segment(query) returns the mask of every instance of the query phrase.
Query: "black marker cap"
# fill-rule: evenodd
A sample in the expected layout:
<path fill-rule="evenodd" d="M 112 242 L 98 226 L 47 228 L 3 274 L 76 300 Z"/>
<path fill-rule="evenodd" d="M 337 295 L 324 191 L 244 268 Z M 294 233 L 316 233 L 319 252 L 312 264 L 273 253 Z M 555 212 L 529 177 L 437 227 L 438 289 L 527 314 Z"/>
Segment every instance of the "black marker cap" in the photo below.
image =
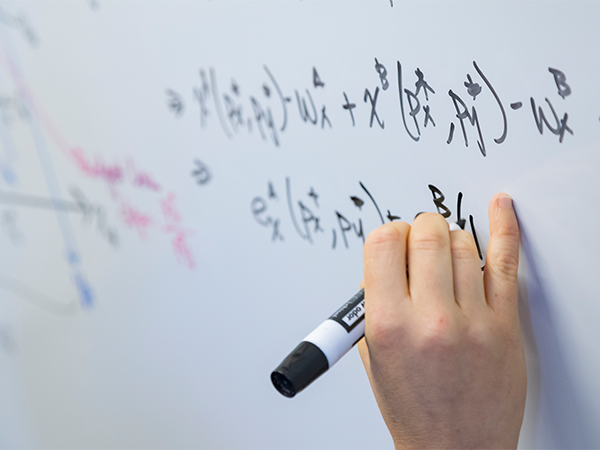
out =
<path fill-rule="evenodd" d="M 321 375 L 328 370 L 329 366 L 326 356 L 317 346 L 310 342 L 303 341 L 297 346 L 271 374 L 271 380 L 275 388 L 284 396 L 291 398 L 301 391 Z"/>

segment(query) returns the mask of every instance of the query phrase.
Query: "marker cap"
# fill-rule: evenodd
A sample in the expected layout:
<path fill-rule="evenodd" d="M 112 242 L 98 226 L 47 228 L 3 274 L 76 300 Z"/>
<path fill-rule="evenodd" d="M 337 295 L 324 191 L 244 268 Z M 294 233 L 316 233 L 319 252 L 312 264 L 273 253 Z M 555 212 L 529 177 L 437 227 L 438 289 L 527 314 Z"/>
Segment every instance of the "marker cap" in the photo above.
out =
<path fill-rule="evenodd" d="M 326 371 L 328 370 L 329 366 L 326 356 L 317 346 L 310 342 L 304 341 L 297 346 L 271 374 L 271 380 L 275 388 L 284 396 L 291 398 L 310 384 Z"/>

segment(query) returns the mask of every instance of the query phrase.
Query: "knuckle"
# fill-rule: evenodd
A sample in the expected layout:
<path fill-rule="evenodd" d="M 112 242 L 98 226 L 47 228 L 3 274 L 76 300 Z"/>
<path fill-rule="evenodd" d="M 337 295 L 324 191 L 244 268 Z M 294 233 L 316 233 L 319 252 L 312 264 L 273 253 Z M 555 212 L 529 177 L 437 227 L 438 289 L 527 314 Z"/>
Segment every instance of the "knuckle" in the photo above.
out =
<path fill-rule="evenodd" d="M 485 352 L 496 343 L 499 335 L 500 334 L 498 329 L 494 324 L 487 321 L 482 321 L 470 327 L 467 333 L 467 340 L 471 349 L 477 352 Z"/>
<path fill-rule="evenodd" d="M 486 269 L 492 272 L 494 276 L 495 276 L 506 281 L 514 281 L 517 279 L 519 262 L 518 257 L 518 253 L 509 251 L 504 251 L 500 252 L 494 252 L 489 259 Z"/>
<path fill-rule="evenodd" d="M 426 322 L 422 328 L 420 343 L 421 351 L 432 356 L 445 357 L 453 355 L 457 350 L 459 343 L 459 335 L 457 332 L 455 321 L 451 315 L 443 311 L 437 311 L 430 314 L 427 318 Z"/>
<path fill-rule="evenodd" d="M 409 244 L 413 250 L 437 250 L 449 247 L 449 237 L 448 226 L 445 220 L 441 215 L 432 213 L 425 213 L 418 216 L 414 223 L 409 236 Z"/>
<path fill-rule="evenodd" d="M 426 223 L 430 224 L 434 224 L 443 225 L 447 227 L 447 223 L 441 214 L 428 212 L 426 213 L 422 213 L 418 215 L 415 219 L 413 223 L 414 224 L 421 226 Z"/>
<path fill-rule="evenodd" d="M 370 346 L 375 346 L 380 351 L 386 352 L 395 350 L 399 342 L 403 340 L 406 334 L 406 329 L 400 322 L 389 320 L 378 320 L 378 321 L 367 322 L 367 327 L 365 333 Z"/>
<path fill-rule="evenodd" d="M 518 241 L 520 237 L 520 232 L 518 224 L 516 221 L 505 221 L 498 225 L 494 233 L 497 237 L 505 239 L 513 240 L 514 241 Z"/>
<path fill-rule="evenodd" d="M 462 230 L 452 231 L 451 246 L 451 250 L 453 258 L 460 259 L 471 259 L 476 256 L 476 248 L 473 240 L 467 231 Z"/>
<path fill-rule="evenodd" d="M 421 230 L 417 233 L 413 233 L 413 237 L 410 242 L 410 245 L 413 250 L 438 250 L 444 248 L 448 246 L 447 239 L 442 233 L 440 233 L 433 229 L 428 229 L 426 230 Z"/>
<path fill-rule="evenodd" d="M 476 324 L 471 324 L 467 332 L 466 342 L 468 343 L 470 353 L 475 355 L 480 358 L 484 359 L 492 353 L 498 354 L 502 354 L 504 350 L 518 346 L 520 341 L 520 333 L 519 328 L 497 320 L 483 320 Z"/>
<path fill-rule="evenodd" d="M 370 232 L 365 241 L 365 247 L 371 248 L 372 247 L 377 247 L 395 245 L 404 241 L 405 239 L 405 227 L 399 224 L 388 223 L 377 228 Z"/>

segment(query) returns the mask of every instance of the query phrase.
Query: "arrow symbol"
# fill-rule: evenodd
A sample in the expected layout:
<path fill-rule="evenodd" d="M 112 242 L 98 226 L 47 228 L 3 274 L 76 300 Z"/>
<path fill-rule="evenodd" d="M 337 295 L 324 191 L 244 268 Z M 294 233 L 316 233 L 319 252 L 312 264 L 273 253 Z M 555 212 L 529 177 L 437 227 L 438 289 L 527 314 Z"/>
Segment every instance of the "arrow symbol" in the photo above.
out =
<path fill-rule="evenodd" d="M 212 178 L 212 173 L 208 166 L 196 158 L 194 161 L 196 167 L 194 171 L 191 172 L 193 177 L 199 185 L 204 185 L 210 182 Z"/>
<path fill-rule="evenodd" d="M 170 111 L 172 111 L 176 117 L 182 116 L 184 108 L 184 103 L 183 99 L 180 94 L 170 89 L 166 89 L 166 93 L 168 97 L 167 101 L 167 105 Z"/>

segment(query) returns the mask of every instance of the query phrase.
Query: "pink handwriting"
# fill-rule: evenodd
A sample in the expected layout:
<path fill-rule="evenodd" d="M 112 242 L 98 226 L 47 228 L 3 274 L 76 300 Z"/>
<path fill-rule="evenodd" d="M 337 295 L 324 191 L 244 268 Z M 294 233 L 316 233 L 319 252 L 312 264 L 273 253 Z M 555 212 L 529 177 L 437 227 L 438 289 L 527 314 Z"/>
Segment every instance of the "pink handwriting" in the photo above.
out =
<path fill-rule="evenodd" d="M 122 164 L 106 164 L 101 160 L 88 158 L 81 147 L 72 147 L 65 137 L 30 89 L 18 68 L 0 46 L 0 67 L 10 75 L 30 109 L 30 113 L 35 116 L 55 144 L 74 164 L 82 173 L 89 177 L 107 182 L 112 199 L 120 208 L 120 215 L 127 226 L 136 230 L 142 239 L 146 238 L 151 227 L 156 226 L 156 221 L 149 215 L 137 209 L 122 199 L 117 186 L 124 181 L 130 181 L 133 186 L 151 190 L 157 192 L 161 190 L 161 186 L 149 173 L 135 170 L 132 162 L 127 162 L 127 175 Z M 175 193 L 169 193 L 165 199 L 159 199 L 161 209 L 166 225 L 157 229 L 161 232 L 171 236 L 171 244 L 177 259 L 191 269 L 195 268 L 196 264 L 192 253 L 186 239 L 194 233 L 182 226 L 182 218 L 175 206 Z"/>
<path fill-rule="evenodd" d="M 135 175 L 133 183 L 138 186 L 142 187 L 146 187 L 150 189 L 155 191 L 159 191 L 161 187 L 155 182 L 149 174 L 143 172 L 139 172 Z"/>
<path fill-rule="evenodd" d="M 97 161 L 94 163 L 89 162 L 86 158 L 82 149 L 80 148 L 73 148 L 71 151 L 71 155 L 76 165 L 82 172 L 91 177 L 104 179 L 110 183 L 115 183 L 122 180 L 123 176 L 123 170 L 117 165 L 105 165 L 104 163 Z"/>
<path fill-rule="evenodd" d="M 129 226 L 137 230 L 139 234 L 142 239 L 146 237 L 148 228 L 154 223 L 151 217 L 137 210 L 133 207 L 123 202 L 121 206 L 121 211 L 124 222 Z"/>
<path fill-rule="evenodd" d="M 168 194 L 166 198 L 161 200 L 161 208 L 166 224 L 163 231 L 168 234 L 174 234 L 171 243 L 174 251 L 178 259 L 184 263 L 187 267 L 191 269 L 195 268 L 195 263 L 192 252 L 190 250 L 187 243 L 186 238 L 194 232 L 184 229 L 181 225 L 182 218 L 175 206 L 176 195 L 172 192 Z"/>

